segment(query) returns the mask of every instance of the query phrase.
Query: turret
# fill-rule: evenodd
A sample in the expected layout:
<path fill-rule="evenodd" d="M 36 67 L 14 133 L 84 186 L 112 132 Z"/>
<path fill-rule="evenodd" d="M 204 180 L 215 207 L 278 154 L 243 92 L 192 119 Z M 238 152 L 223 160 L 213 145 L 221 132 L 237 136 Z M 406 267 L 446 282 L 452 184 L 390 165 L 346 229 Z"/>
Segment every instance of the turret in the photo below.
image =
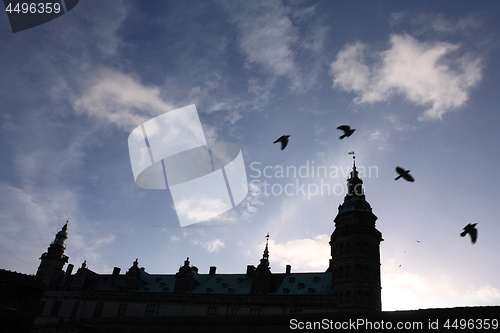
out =
<path fill-rule="evenodd" d="M 44 285 L 48 288 L 54 288 L 58 287 L 62 284 L 64 276 L 63 268 L 66 262 L 67 263 L 69 258 L 64 254 L 65 246 L 65 242 L 68 237 L 67 230 L 68 221 L 55 236 L 55 240 L 50 244 L 48 250 L 40 256 L 41 262 L 37 271 L 36 276 L 42 279 Z"/>

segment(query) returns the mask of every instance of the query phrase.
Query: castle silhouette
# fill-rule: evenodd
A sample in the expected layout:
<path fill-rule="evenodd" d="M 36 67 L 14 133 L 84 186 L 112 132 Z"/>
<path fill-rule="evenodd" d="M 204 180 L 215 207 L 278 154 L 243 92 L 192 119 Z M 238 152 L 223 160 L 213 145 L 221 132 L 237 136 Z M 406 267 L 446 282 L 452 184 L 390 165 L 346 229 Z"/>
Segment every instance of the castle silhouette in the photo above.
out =
<path fill-rule="evenodd" d="M 68 227 L 67 222 L 56 235 L 47 252 L 43 253 L 36 276 L 42 280 L 46 289 L 41 300 L 34 324 L 67 321 L 77 318 L 211 315 L 243 315 L 321 313 L 345 309 L 381 311 L 380 246 L 382 235 L 375 227 L 376 217 L 365 198 L 362 181 L 354 163 L 347 184 L 347 192 L 334 220 L 335 228 L 330 238 L 331 256 L 328 269 L 322 272 L 291 273 L 291 265 L 286 265 L 286 271 L 281 273 L 271 272 L 269 261 L 269 245 L 267 240 L 262 258 L 257 266 L 248 265 L 244 274 L 218 274 L 213 265 L 207 273 L 202 273 L 186 259 L 176 274 L 148 274 L 136 259 L 125 274 L 120 274 L 120 268 L 115 267 L 111 274 L 99 274 L 86 267 L 86 261 L 73 275 L 73 265 L 69 264 L 64 273 L 63 268 L 69 259 L 64 253 Z"/>

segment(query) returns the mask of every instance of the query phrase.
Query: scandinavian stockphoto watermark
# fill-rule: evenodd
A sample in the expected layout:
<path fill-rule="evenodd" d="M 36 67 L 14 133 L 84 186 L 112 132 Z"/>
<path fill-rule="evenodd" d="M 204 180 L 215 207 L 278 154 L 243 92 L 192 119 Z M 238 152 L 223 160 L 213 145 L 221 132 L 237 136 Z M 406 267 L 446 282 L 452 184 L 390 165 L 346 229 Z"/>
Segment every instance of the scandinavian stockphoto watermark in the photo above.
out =
<path fill-rule="evenodd" d="M 195 105 L 190 105 L 182 108 L 167 112 L 145 122 L 133 130 L 129 136 L 128 141 L 130 159 L 135 181 L 138 186 L 147 189 L 170 189 L 176 211 L 181 227 L 203 221 L 219 215 L 231 209 L 244 200 L 248 193 L 248 186 L 245 167 L 241 151 L 237 144 L 226 142 L 207 143 Z"/>
<path fill-rule="evenodd" d="M 279 196 L 283 195 L 292 196 L 307 196 L 308 200 L 317 195 L 333 195 L 342 196 L 346 194 L 346 188 L 345 184 L 342 180 L 348 179 L 353 167 L 335 166 L 318 165 L 313 161 L 308 160 L 298 167 L 293 165 L 287 166 L 276 165 L 274 166 L 268 165 L 264 166 L 259 162 L 254 162 L 250 164 L 251 173 L 248 177 L 253 178 L 250 182 L 251 186 L 256 189 L 256 195 L 272 196 Z M 378 177 L 378 166 L 357 166 L 356 169 L 360 178 L 367 178 Z M 360 195 L 363 190 L 361 184 L 357 184 L 353 192 Z"/>

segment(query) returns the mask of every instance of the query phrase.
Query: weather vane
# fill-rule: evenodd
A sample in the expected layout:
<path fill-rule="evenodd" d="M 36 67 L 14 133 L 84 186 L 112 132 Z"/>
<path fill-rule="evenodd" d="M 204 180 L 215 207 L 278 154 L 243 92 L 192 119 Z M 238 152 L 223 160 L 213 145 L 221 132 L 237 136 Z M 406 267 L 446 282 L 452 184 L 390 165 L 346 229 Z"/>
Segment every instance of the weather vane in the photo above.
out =
<path fill-rule="evenodd" d="M 355 159 L 355 152 L 353 151 L 351 151 L 347 154 L 349 155 L 353 155 L 353 159 Z"/>

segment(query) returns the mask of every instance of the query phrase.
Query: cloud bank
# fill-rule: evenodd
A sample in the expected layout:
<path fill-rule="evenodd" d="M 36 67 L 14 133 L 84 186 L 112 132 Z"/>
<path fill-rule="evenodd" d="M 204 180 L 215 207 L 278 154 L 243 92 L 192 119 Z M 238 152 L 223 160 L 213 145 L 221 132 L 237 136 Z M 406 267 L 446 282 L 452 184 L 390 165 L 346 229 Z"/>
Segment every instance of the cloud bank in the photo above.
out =
<path fill-rule="evenodd" d="M 442 119 L 443 114 L 457 109 L 465 104 L 469 98 L 471 89 L 478 84 L 482 77 L 482 59 L 469 54 L 458 55 L 461 45 L 444 42 L 421 42 L 407 34 L 392 34 L 390 40 L 390 49 L 370 55 L 376 60 L 371 64 L 367 64 L 368 46 L 359 42 L 346 45 L 337 55 L 336 60 L 331 63 L 331 73 L 334 88 L 339 88 L 348 92 L 353 92 L 358 96 L 353 100 L 357 104 L 383 102 L 396 95 L 402 96 L 415 105 L 429 107 L 420 115 L 419 120 L 429 120 Z"/>

